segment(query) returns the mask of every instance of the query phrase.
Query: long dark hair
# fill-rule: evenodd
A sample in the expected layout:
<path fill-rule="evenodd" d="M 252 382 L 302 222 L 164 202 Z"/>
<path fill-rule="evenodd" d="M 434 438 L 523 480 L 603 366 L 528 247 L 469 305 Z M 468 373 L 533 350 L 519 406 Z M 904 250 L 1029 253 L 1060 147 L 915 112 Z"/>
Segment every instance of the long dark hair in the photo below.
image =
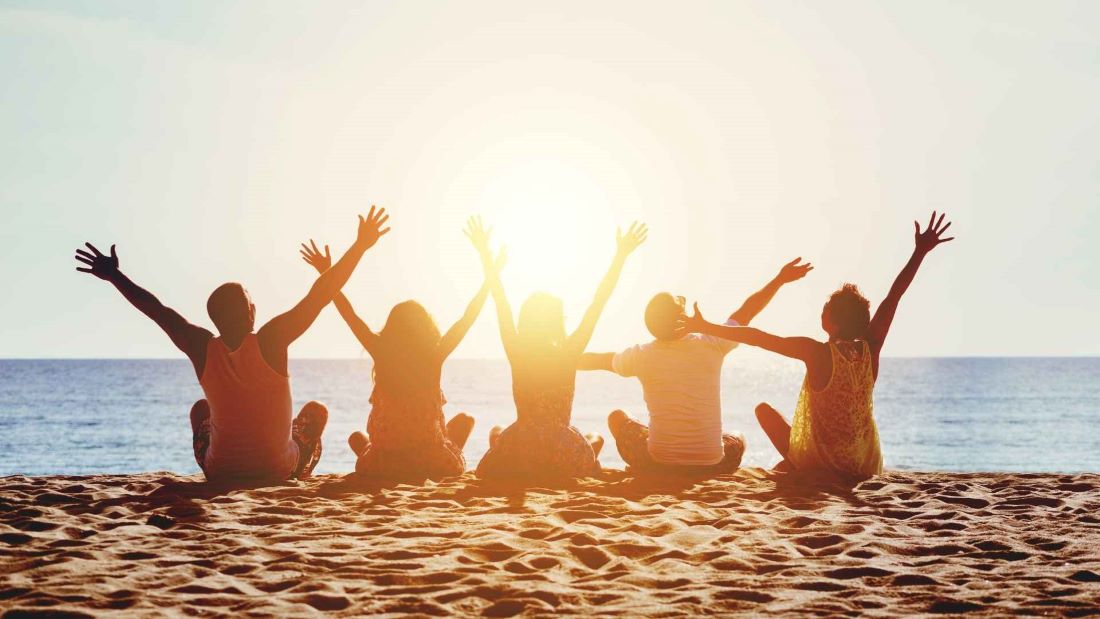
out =
<path fill-rule="evenodd" d="M 380 391 L 388 397 L 398 398 L 416 394 L 426 389 L 438 389 L 441 363 L 438 357 L 438 348 L 441 336 L 438 326 L 429 312 L 419 302 L 408 300 L 393 306 L 378 339 L 378 348 L 374 356 L 373 378 L 376 392 Z"/>

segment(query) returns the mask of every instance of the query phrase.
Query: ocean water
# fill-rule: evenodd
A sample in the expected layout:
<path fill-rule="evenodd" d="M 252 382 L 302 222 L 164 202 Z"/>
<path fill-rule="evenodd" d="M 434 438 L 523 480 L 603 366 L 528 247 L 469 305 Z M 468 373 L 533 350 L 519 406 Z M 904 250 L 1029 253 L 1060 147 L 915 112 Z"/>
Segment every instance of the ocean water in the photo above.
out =
<path fill-rule="evenodd" d="M 1100 472 L 1100 358 L 884 358 L 875 394 L 875 409 L 887 468 L 953 471 Z M 31 474 L 121 473 L 166 470 L 189 474 L 199 471 L 192 457 L 188 411 L 201 392 L 187 360 L 0 360 L 0 475 Z M 290 364 L 296 406 L 313 399 L 325 402 L 331 410 L 324 455 L 317 472 L 340 473 L 352 471 L 355 461 L 345 442 L 349 433 L 365 427 L 371 386 L 369 360 L 292 360 Z M 739 350 L 727 358 L 723 375 L 724 428 L 744 433 L 748 442 L 746 465 L 770 466 L 779 459 L 754 420 L 753 406 L 764 400 L 790 416 L 804 375 L 799 363 L 771 357 L 745 356 Z M 509 372 L 505 361 L 450 360 L 444 370 L 443 387 L 448 399 L 447 415 L 466 410 L 478 420 L 464 453 L 473 468 L 486 450 L 489 427 L 514 421 Z M 619 407 L 645 419 L 641 389 L 637 381 L 601 372 L 580 372 L 572 421 L 582 432 L 599 431 L 606 435 L 606 413 Z M 606 467 L 624 465 L 610 440 L 600 459 Z"/>

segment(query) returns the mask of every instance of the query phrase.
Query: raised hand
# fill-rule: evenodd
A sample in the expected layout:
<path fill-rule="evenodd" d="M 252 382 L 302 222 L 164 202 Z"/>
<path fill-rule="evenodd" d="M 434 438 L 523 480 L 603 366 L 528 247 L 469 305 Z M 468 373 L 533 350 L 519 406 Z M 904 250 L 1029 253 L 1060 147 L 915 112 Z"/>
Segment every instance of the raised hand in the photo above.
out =
<path fill-rule="evenodd" d="M 806 276 L 814 268 L 811 263 L 799 264 L 801 257 L 798 257 L 783 266 L 776 278 L 784 284 L 796 281 Z"/>
<path fill-rule="evenodd" d="M 378 240 L 382 236 L 390 231 L 389 227 L 381 228 L 389 218 L 386 212 L 385 208 L 378 208 L 372 205 L 370 210 L 366 219 L 360 215 L 358 228 L 357 243 L 364 245 L 365 250 L 371 248 Z"/>
<path fill-rule="evenodd" d="M 955 237 L 940 238 L 951 225 L 951 222 L 943 223 L 945 217 L 945 213 L 940 213 L 937 220 L 937 212 L 933 211 L 932 215 L 925 230 L 921 232 L 918 222 L 914 220 L 915 238 L 915 246 L 917 251 L 923 253 L 927 253 L 940 244 L 953 240 Z"/>
<path fill-rule="evenodd" d="M 693 314 L 687 317 L 683 320 L 682 331 L 699 333 L 709 324 L 702 315 L 697 302 L 693 303 L 693 304 Z"/>
<path fill-rule="evenodd" d="M 467 221 L 466 227 L 463 232 L 470 241 L 479 254 L 483 256 L 491 254 L 490 249 L 490 240 L 492 227 L 485 227 L 480 216 L 471 216 Z"/>
<path fill-rule="evenodd" d="M 621 229 L 617 229 L 616 234 L 617 252 L 619 256 L 626 257 L 631 253 L 647 239 L 648 229 L 645 224 L 635 221 L 630 226 L 625 234 L 622 233 Z"/>
<path fill-rule="evenodd" d="M 101 253 L 96 247 L 89 243 L 84 243 L 90 252 L 77 248 L 75 259 L 88 267 L 76 267 L 77 271 L 91 274 L 103 280 L 110 280 L 119 273 L 119 261 L 116 253 L 115 244 L 111 246 L 109 256 Z"/>
<path fill-rule="evenodd" d="M 300 252 L 305 262 L 316 269 L 319 273 L 323 273 L 331 267 L 332 261 L 328 244 L 324 246 L 324 253 L 322 254 L 313 240 L 314 239 L 310 239 L 309 245 L 302 243 Z"/>

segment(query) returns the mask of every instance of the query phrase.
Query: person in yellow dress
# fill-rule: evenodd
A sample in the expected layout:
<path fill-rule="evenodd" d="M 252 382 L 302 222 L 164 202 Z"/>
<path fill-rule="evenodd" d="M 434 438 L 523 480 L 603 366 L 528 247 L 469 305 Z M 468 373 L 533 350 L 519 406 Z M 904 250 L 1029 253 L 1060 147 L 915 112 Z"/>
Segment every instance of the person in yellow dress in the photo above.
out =
<path fill-rule="evenodd" d="M 705 321 L 695 304 L 695 313 L 685 322 L 687 330 L 760 347 L 804 362 L 807 369 L 792 424 L 766 402 L 756 407 L 758 421 L 783 458 L 779 468 L 845 481 L 860 481 L 882 472 L 882 459 L 877 428 L 873 414 L 873 391 L 879 368 L 880 353 L 901 297 L 910 285 L 925 256 L 938 245 L 954 238 L 942 236 L 951 224 L 944 222 L 945 215 L 933 212 L 925 231 L 915 222 L 915 247 L 909 260 L 895 280 L 886 298 L 871 318 L 869 302 L 854 284 L 845 284 L 830 296 L 822 311 L 821 323 L 829 338 L 824 343 L 807 337 L 779 337 L 751 327 L 717 325 Z"/>

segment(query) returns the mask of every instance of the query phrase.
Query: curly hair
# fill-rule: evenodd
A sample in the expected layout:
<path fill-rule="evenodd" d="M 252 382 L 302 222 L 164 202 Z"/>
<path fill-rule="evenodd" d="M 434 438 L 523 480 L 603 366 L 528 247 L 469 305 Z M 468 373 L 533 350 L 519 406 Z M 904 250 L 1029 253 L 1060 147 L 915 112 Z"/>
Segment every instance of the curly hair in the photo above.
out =
<path fill-rule="evenodd" d="M 845 283 L 841 288 L 831 294 L 824 308 L 824 312 L 835 331 L 832 335 L 843 340 L 855 340 L 865 337 L 870 324 L 870 303 L 855 284 Z"/>

